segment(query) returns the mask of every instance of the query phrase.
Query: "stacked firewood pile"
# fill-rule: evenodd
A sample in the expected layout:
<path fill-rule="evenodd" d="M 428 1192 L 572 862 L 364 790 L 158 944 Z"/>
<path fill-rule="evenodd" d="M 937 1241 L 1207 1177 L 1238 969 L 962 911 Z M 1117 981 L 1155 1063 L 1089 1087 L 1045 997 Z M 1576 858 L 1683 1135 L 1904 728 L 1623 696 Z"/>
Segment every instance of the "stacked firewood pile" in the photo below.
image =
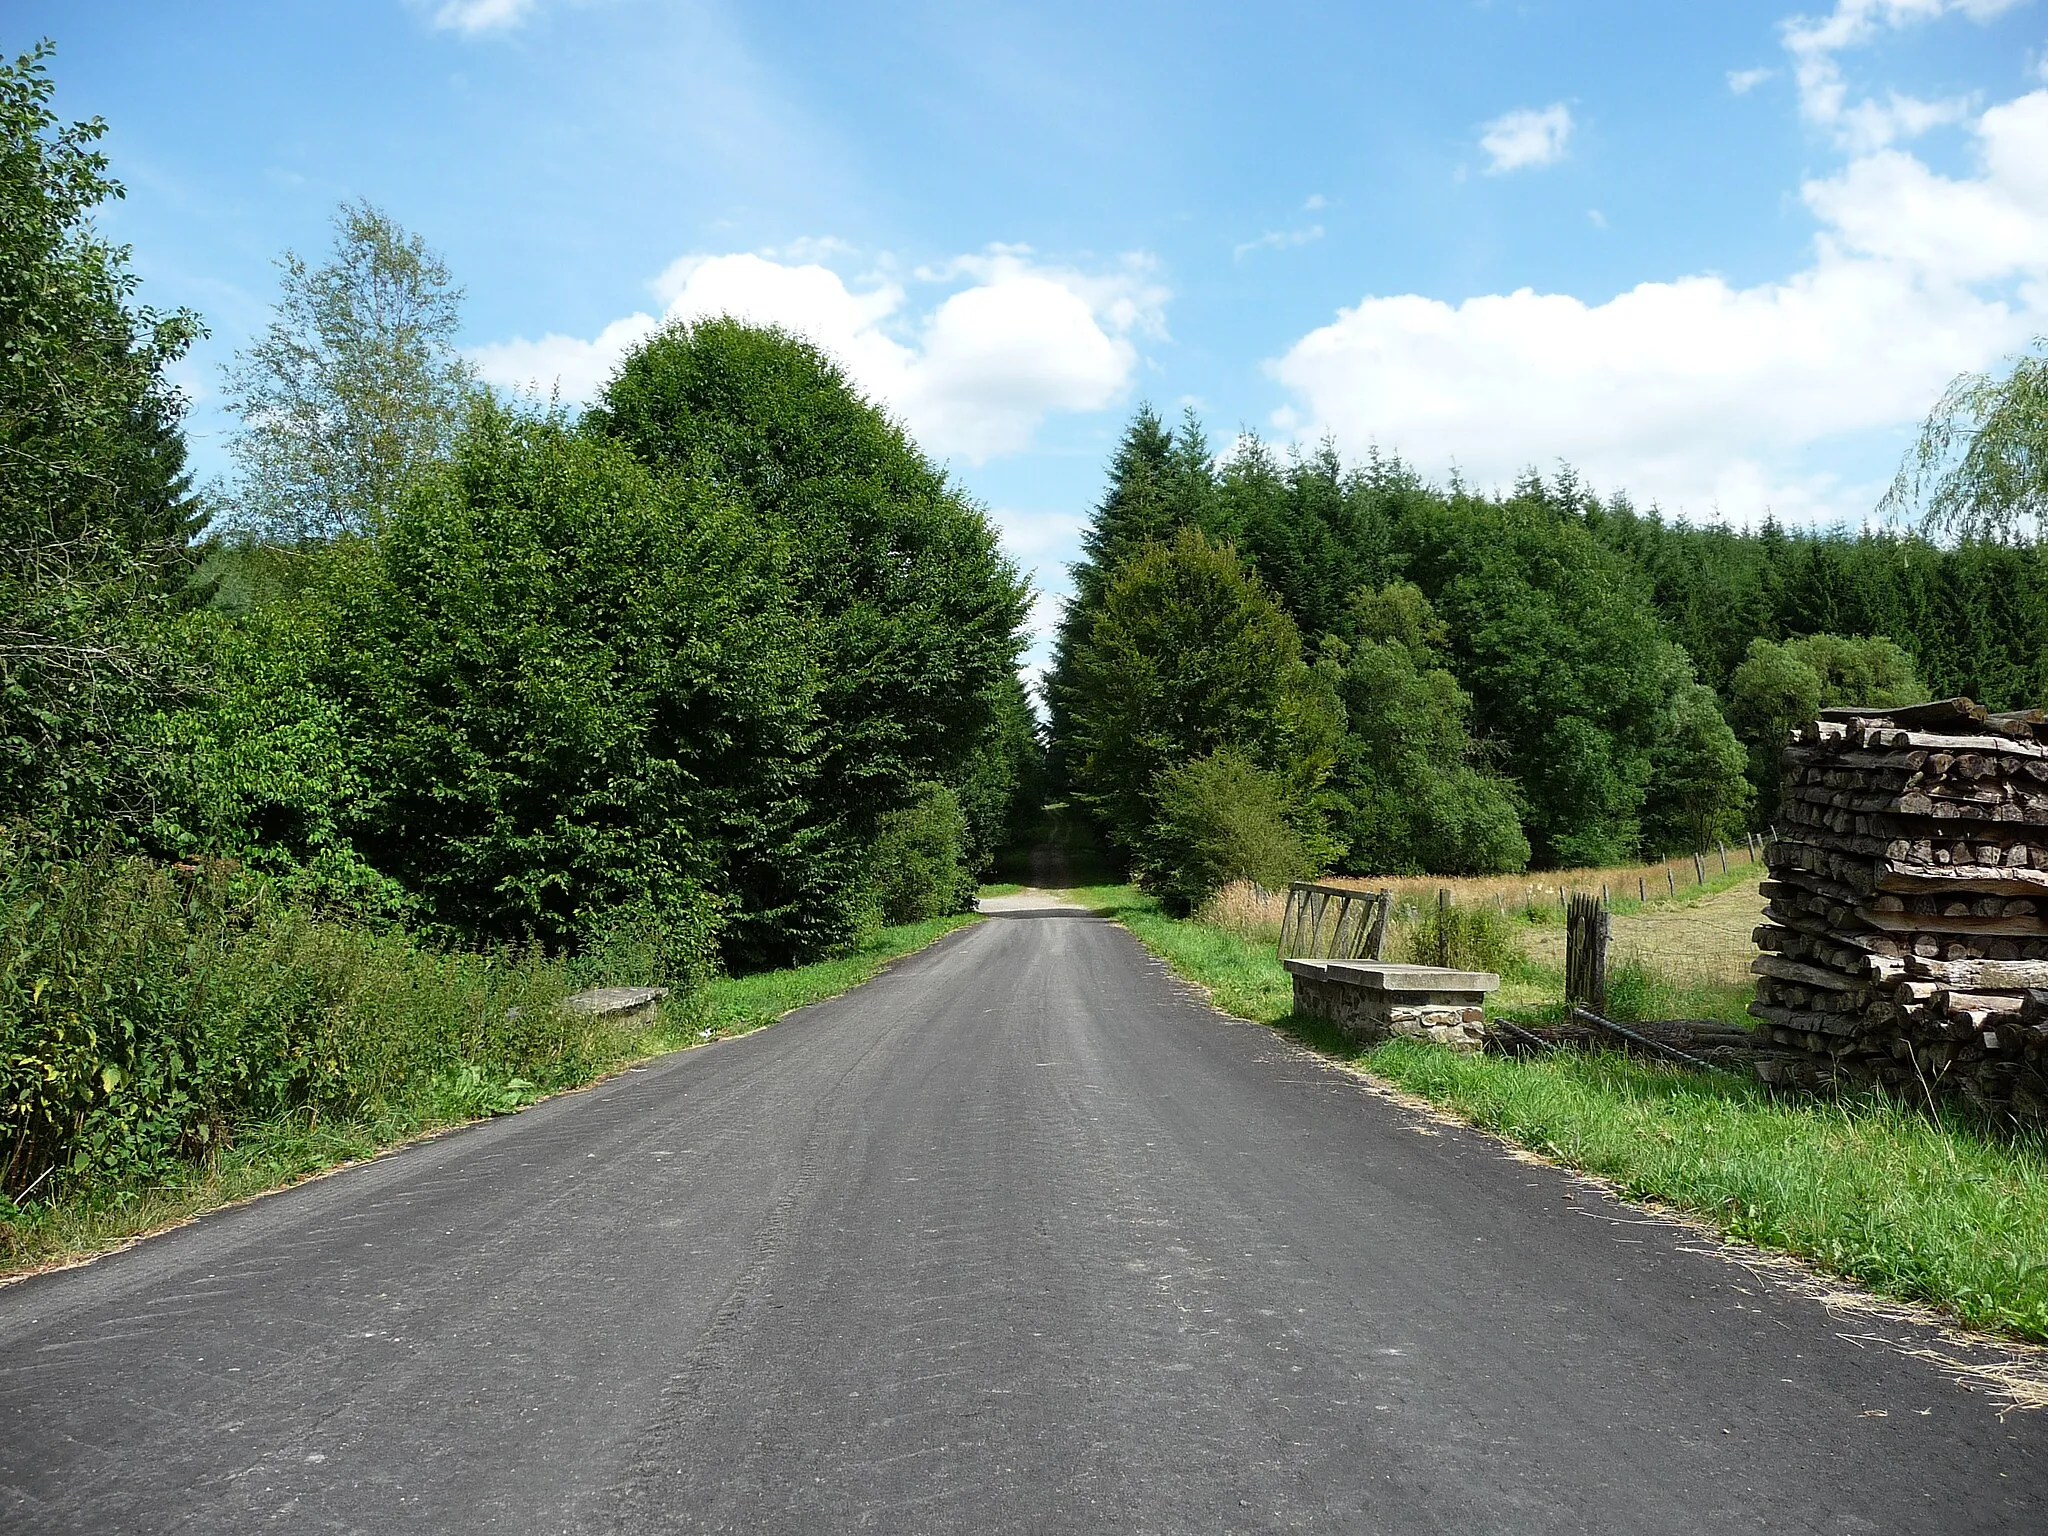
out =
<path fill-rule="evenodd" d="M 1795 1053 L 1757 1064 L 1766 1077 L 1790 1082 L 1877 1081 L 1912 1093 L 1955 1092 L 1989 1109 L 2048 1117 L 2048 716 L 2037 710 L 1994 715 L 1965 698 L 1887 710 L 1833 709 L 1796 733 L 1784 757 L 1788 782 L 1774 837 L 1766 844 L 1766 925 L 1756 930 L 1758 988 L 1751 1010 L 1777 1045 Z"/>

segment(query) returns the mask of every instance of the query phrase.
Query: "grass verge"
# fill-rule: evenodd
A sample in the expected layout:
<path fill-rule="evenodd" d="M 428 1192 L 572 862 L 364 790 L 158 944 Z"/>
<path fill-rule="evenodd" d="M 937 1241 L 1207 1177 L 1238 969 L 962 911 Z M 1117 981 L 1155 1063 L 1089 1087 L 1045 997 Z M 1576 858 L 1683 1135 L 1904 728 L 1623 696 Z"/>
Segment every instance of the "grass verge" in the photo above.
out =
<path fill-rule="evenodd" d="M 1271 949 L 1223 929 L 1167 918 L 1148 897 L 1128 887 L 1096 887 L 1073 892 L 1075 899 L 1122 923 L 1184 978 L 1202 985 L 1225 1012 L 1282 1029 L 1312 1048 L 1360 1068 L 1548 1159 L 1607 1178 L 1629 1196 L 1703 1215 L 1731 1237 L 1785 1252 L 1884 1294 L 1934 1305 L 1970 1325 L 2048 1343 L 2048 1143 L 2038 1133 L 2000 1132 L 1946 1108 L 1937 1112 L 1870 1094 L 1823 1098 L 1782 1094 L 1730 1073 L 1698 1073 L 1613 1055 L 1560 1054 L 1534 1061 L 1462 1056 L 1433 1046 L 1396 1040 L 1361 1054 L 1324 1024 L 1292 1014 L 1290 981 Z"/>
<path fill-rule="evenodd" d="M 93 1190 L 12 1212 L 0 1247 L 0 1281 L 88 1259 L 230 1203 L 270 1192 L 479 1118 L 515 1111 L 539 1100 L 528 1083 L 493 1083 L 473 1071 L 448 1073 L 363 1117 L 346 1120 L 311 1120 L 302 1115 L 242 1125 L 230 1145 L 189 1166 L 181 1178 Z M 574 1091 L 653 1057 L 758 1030 L 793 1010 L 840 995 L 871 978 L 887 964 L 979 919 L 961 914 L 878 930 L 845 956 L 802 967 L 710 981 L 701 991 L 666 1008 L 650 1027 L 614 1031 L 589 1055 L 590 1070 L 554 1091 Z"/>

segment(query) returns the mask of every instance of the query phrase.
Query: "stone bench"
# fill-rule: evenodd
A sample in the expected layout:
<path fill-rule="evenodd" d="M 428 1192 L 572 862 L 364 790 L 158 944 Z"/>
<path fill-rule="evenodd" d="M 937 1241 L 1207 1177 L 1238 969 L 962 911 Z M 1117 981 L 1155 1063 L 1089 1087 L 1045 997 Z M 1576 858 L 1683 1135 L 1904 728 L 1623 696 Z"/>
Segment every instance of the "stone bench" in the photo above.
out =
<path fill-rule="evenodd" d="M 1329 1021 L 1357 1044 L 1374 1044 L 1393 1035 L 1424 1039 L 1460 1050 L 1477 1050 L 1483 1039 L 1483 1006 L 1486 995 L 1499 988 L 1499 977 L 1492 973 L 1364 960 L 1287 959 L 1283 964 L 1292 977 L 1295 1012 Z"/>
<path fill-rule="evenodd" d="M 607 987 L 589 989 L 573 994 L 564 1000 L 563 1007 L 570 1012 L 592 1016 L 620 1026 L 635 1026 L 652 1024 L 658 1016 L 659 1006 L 669 989 L 660 987 Z"/>

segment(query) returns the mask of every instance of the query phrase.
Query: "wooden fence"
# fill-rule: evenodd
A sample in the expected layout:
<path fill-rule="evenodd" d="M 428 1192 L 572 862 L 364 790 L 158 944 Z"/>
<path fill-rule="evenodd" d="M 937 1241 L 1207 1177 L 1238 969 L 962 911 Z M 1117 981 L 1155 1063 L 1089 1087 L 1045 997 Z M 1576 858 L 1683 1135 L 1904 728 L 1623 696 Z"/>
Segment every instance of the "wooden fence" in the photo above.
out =
<path fill-rule="evenodd" d="M 1382 959 L 1392 899 L 1390 890 L 1366 892 L 1297 881 L 1289 885 L 1277 948 L 1279 958 L 1362 959 Z"/>
<path fill-rule="evenodd" d="M 1566 912 L 1565 986 L 1567 1003 L 1604 1016 L 1607 1009 L 1606 984 L 1608 943 L 1611 929 L 1609 908 L 1603 898 L 1576 892 L 1568 900 Z"/>

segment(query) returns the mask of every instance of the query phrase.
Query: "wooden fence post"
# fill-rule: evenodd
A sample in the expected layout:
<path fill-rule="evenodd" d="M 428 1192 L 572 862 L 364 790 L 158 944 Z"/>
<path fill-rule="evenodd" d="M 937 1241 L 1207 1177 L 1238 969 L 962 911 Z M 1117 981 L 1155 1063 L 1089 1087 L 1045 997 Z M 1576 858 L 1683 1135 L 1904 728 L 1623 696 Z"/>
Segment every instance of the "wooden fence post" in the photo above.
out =
<path fill-rule="evenodd" d="M 1606 971 L 1608 940 L 1611 929 L 1607 903 L 1587 895 L 1572 897 L 1568 908 L 1566 950 L 1566 1000 L 1603 1016 L 1606 1011 Z"/>

